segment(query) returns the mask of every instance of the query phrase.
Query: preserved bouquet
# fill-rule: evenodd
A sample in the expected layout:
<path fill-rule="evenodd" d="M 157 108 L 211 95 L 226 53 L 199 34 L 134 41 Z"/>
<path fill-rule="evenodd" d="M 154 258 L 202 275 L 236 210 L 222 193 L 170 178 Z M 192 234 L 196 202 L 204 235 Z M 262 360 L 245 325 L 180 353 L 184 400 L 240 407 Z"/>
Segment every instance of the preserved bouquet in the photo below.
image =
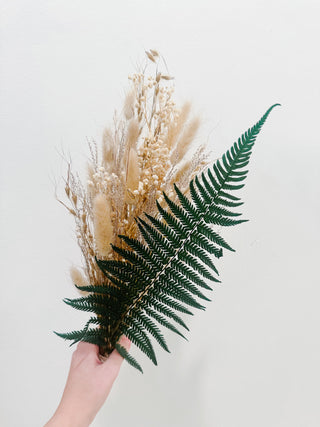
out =
<path fill-rule="evenodd" d="M 133 366 L 142 372 L 142 368 L 136 359 L 119 344 L 119 338 L 124 334 L 156 365 L 153 338 L 164 350 L 169 351 L 162 329 L 167 328 L 185 338 L 180 329 L 189 330 L 183 318 L 195 309 L 205 310 L 204 301 L 211 301 L 205 293 L 212 290 L 208 282 L 220 282 L 214 258 L 221 258 L 224 249 L 234 251 L 214 227 L 233 226 L 244 222 L 234 210 L 243 203 L 232 193 L 243 187 L 248 170 L 244 170 L 248 164 L 256 138 L 271 111 L 277 104 L 270 107 L 258 122 L 240 137 L 222 157 L 209 167 L 209 155 L 204 144 L 194 150 L 192 146 L 200 123 L 197 117 L 190 117 L 190 104 L 186 103 L 179 109 L 173 99 L 174 87 L 171 76 L 160 71 L 161 58 L 157 51 L 149 50 L 145 66 L 138 72 L 129 77 L 131 87 L 126 96 L 121 115 L 114 114 L 114 127 L 105 129 L 100 147 L 95 143 L 90 143 L 91 158 L 88 164 L 88 180 L 84 186 L 69 164 L 65 185 L 65 190 L 69 203 L 62 202 L 74 217 L 78 242 L 82 252 L 84 264 L 82 270 L 71 267 L 71 279 L 81 294 L 79 298 L 63 300 L 70 306 L 92 314 L 83 329 L 67 333 L 55 333 L 73 344 L 82 341 L 97 344 L 102 359 L 115 349 Z M 150 66 L 155 67 L 152 75 L 146 74 Z"/>

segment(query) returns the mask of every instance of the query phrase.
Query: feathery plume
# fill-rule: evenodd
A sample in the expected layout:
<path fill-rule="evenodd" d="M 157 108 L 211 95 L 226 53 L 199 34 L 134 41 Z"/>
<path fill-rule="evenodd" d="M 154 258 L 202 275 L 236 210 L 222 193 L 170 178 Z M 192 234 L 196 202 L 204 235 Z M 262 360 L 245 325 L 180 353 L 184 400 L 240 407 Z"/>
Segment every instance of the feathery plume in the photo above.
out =
<path fill-rule="evenodd" d="M 103 166 L 108 170 L 112 170 L 114 161 L 114 141 L 113 137 L 112 132 L 110 128 L 106 128 L 103 133 L 102 142 L 102 160 Z"/>
<path fill-rule="evenodd" d="M 167 136 L 165 140 L 165 142 L 169 149 L 173 149 L 174 148 L 181 131 L 187 119 L 191 109 L 191 105 L 188 101 L 182 107 L 180 113 L 179 111 L 178 116 L 175 121 L 171 122 L 168 128 Z"/>
<path fill-rule="evenodd" d="M 130 120 L 134 115 L 135 93 L 132 90 L 131 91 L 127 93 L 124 104 L 123 112 L 126 120 Z"/>
<path fill-rule="evenodd" d="M 81 286 L 88 286 L 88 283 L 86 279 L 78 268 L 71 266 L 70 269 L 70 276 L 72 281 L 74 285 Z M 82 291 L 80 291 L 81 294 L 85 296 L 86 295 L 89 293 Z"/>
<path fill-rule="evenodd" d="M 139 124 L 137 120 L 133 119 L 132 118 L 129 122 L 127 134 L 126 148 L 130 150 L 131 147 L 135 147 L 139 136 Z"/>
<path fill-rule="evenodd" d="M 177 163 L 182 159 L 189 148 L 190 145 L 194 139 L 198 129 L 200 125 L 200 119 L 198 118 L 194 118 L 181 135 L 176 147 L 171 156 L 171 160 L 176 163 Z"/>
<path fill-rule="evenodd" d="M 94 230 L 94 234 L 97 251 L 101 257 L 105 257 L 109 254 L 110 250 L 110 243 L 112 242 L 113 230 L 110 215 L 111 215 L 109 202 L 107 198 L 103 193 L 98 193 L 95 197 L 93 201 L 93 210 Z"/>
<path fill-rule="evenodd" d="M 140 172 L 138 162 L 138 158 L 136 150 L 134 148 L 130 148 L 128 159 L 128 163 L 126 181 L 126 202 L 130 204 L 135 202 L 135 194 L 134 192 L 138 190 L 139 186 L 139 182 Z"/>

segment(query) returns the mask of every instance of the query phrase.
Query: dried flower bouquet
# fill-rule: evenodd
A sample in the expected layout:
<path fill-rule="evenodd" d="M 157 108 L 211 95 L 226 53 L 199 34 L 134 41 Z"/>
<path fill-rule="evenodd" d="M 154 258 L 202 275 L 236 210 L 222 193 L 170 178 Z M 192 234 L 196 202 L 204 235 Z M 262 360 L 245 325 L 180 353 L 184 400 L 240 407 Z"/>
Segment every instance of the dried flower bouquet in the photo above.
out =
<path fill-rule="evenodd" d="M 101 357 L 106 357 L 115 347 L 131 365 L 142 371 L 140 364 L 117 342 L 123 333 L 157 365 L 157 361 L 151 338 L 152 336 L 164 350 L 169 351 L 159 324 L 184 337 L 178 327 L 189 330 L 182 316 L 193 314 L 189 309 L 206 309 L 198 300 L 209 300 L 202 290 L 212 290 L 207 281 L 219 282 L 216 276 L 218 272 L 211 257 L 221 257 L 223 248 L 234 251 L 211 226 L 232 226 L 247 220 L 237 219 L 240 214 L 229 209 L 242 205 L 240 199 L 230 193 L 241 188 L 248 171 L 243 169 L 248 163 L 256 137 L 274 105 L 218 160 L 204 172 L 209 162 L 209 156 L 203 144 L 191 155 L 191 146 L 199 126 L 199 118 L 190 118 L 190 103 L 178 108 L 173 99 L 172 77 L 160 71 L 161 58 L 157 51 L 151 49 L 147 53 L 147 63 L 140 72 L 130 76 L 131 88 L 126 97 L 120 118 L 115 116 L 113 129 L 106 129 L 103 135 L 101 153 L 95 143 L 90 143 L 91 157 L 88 166 L 88 180 L 85 187 L 69 167 L 64 189 L 70 204 L 64 204 L 75 219 L 78 243 L 82 251 L 84 263 L 83 270 L 71 267 L 71 279 L 82 295 L 80 298 L 63 300 L 70 306 L 93 314 L 82 330 L 56 334 L 74 343 L 84 341 L 99 345 Z M 155 70 L 153 75 L 147 75 L 147 69 L 151 64 Z"/>

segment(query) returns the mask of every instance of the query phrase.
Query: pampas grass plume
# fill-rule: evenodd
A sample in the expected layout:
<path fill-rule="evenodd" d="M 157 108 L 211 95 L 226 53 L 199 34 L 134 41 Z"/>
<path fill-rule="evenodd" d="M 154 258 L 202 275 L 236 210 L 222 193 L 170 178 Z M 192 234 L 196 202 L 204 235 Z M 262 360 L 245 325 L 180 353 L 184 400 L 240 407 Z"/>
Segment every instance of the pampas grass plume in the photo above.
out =
<path fill-rule="evenodd" d="M 93 212 L 94 234 L 96 247 L 98 254 L 102 257 L 106 257 L 109 253 L 111 249 L 110 244 L 112 241 L 113 233 L 113 229 L 111 219 L 111 211 L 109 202 L 105 194 L 99 192 L 95 197 L 93 201 Z"/>
<path fill-rule="evenodd" d="M 135 98 L 135 94 L 134 91 L 130 91 L 126 96 L 123 109 L 123 112 L 126 119 L 129 120 L 133 117 L 134 113 Z"/>
<path fill-rule="evenodd" d="M 137 120 L 135 119 L 131 119 L 128 126 L 127 137 L 127 143 L 126 145 L 128 149 L 135 146 L 137 142 L 139 135 L 139 124 Z"/>
<path fill-rule="evenodd" d="M 133 192 L 138 189 L 139 183 L 140 171 L 138 163 L 138 158 L 136 150 L 132 147 L 129 152 L 128 161 L 127 171 L 126 188 L 126 202 L 130 204 L 134 202 L 134 199 Z"/>
<path fill-rule="evenodd" d="M 107 169 L 111 169 L 111 165 L 112 166 L 114 161 L 113 154 L 113 136 L 111 130 L 107 127 L 104 131 L 102 139 L 102 155 L 104 167 Z"/>
<path fill-rule="evenodd" d="M 187 101 L 182 107 L 179 115 L 176 122 L 174 122 L 169 126 L 168 133 L 166 140 L 166 145 L 168 146 L 169 150 L 173 149 L 176 143 L 182 129 L 184 125 L 188 118 L 191 108 L 191 104 Z"/>
<path fill-rule="evenodd" d="M 78 268 L 77 268 L 73 266 L 71 267 L 70 268 L 70 276 L 72 281 L 74 285 L 81 286 L 88 286 L 87 280 L 86 279 Z M 79 290 L 79 291 L 82 295 L 86 295 L 89 293 L 82 291 Z"/>
<path fill-rule="evenodd" d="M 182 159 L 188 150 L 190 145 L 194 139 L 200 125 L 200 121 L 199 117 L 196 117 L 190 122 L 182 134 L 177 144 L 176 148 L 173 152 L 172 155 L 171 160 L 177 163 Z"/>

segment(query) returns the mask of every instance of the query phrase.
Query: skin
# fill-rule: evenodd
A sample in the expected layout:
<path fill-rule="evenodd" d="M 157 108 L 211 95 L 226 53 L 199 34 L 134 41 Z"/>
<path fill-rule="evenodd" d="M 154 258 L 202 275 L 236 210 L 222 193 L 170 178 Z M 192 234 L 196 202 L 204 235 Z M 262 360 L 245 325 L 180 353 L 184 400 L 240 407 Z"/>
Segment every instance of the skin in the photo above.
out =
<path fill-rule="evenodd" d="M 92 422 L 110 393 L 113 384 L 118 375 L 123 359 L 115 349 L 103 363 L 99 358 L 99 349 L 96 345 L 83 342 L 79 342 L 73 354 L 67 380 L 61 401 L 56 411 L 53 416 L 44 427 L 88 427 Z M 130 347 L 130 340 L 123 335 L 119 342 L 128 351 Z"/>

